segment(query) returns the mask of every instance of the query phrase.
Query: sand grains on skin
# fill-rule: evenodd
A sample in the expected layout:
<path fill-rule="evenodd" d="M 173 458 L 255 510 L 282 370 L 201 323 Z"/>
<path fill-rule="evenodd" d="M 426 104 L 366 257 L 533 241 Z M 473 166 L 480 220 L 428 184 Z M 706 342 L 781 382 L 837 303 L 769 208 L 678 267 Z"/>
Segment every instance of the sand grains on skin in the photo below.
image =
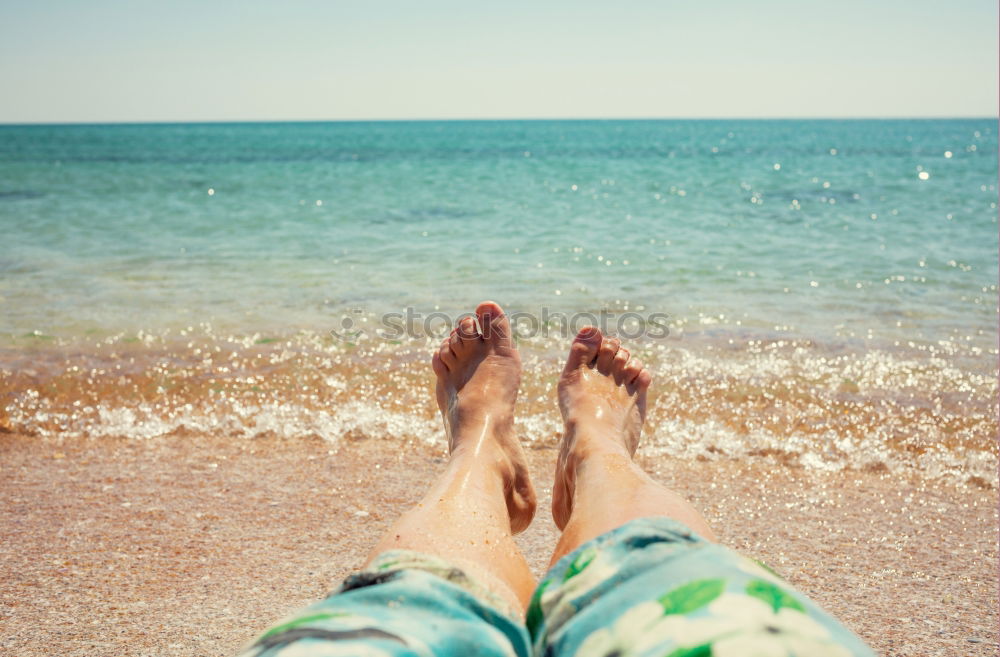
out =
<path fill-rule="evenodd" d="M 557 459 L 553 488 L 553 518 L 560 529 L 564 528 L 572 511 L 576 469 L 581 462 L 594 453 L 602 451 L 624 451 L 632 458 L 638 446 L 646 410 L 646 394 L 653 377 L 623 346 L 617 338 L 605 336 L 595 327 L 589 326 L 581 329 L 574 340 L 558 385 L 558 400 L 565 427 Z"/>
<path fill-rule="evenodd" d="M 528 473 L 524 451 L 514 429 L 514 410 L 521 378 L 521 360 L 513 341 L 508 318 L 500 306 L 490 300 L 477 305 L 474 318 L 466 317 L 461 320 L 432 356 L 432 366 L 436 376 L 435 395 L 445 426 L 451 454 L 458 455 L 464 451 L 478 455 L 483 450 L 493 451 L 504 481 L 505 495 L 512 533 L 525 531 L 533 518 L 536 506 L 536 494 Z"/>

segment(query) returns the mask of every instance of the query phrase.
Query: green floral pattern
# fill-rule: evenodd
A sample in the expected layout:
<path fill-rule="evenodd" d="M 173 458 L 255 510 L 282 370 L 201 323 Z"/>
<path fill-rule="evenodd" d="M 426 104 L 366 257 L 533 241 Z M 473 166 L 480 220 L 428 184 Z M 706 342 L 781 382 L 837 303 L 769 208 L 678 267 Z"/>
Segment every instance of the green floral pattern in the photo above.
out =
<path fill-rule="evenodd" d="M 244 657 L 443 657 L 474 655 L 485 657 L 688 657 L 870 657 L 873 653 L 856 637 L 765 566 L 721 546 L 708 543 L 678 523 L 662 518 L 636 520 L 586 544 L 560 561 L 539 584 L 522 623 L 483 585 L 442 559 L 401 550 L 382 555 L 367 570 L 348 578 L 336 593 L 270 629 L 248 648 Z"/>
<path fill-rule="evenodd" d="M 839 623 L 791 587 L 770 569 L 723 546 L 706 542 L 678 523 L 663 519 L 640 519 L 595 540 L 563 559 L 547 575 L 533 601 L 529 625 L 535 655 L 574 655 L 578 657 L 847 657 L 872 655 L 870 649 Z"/>

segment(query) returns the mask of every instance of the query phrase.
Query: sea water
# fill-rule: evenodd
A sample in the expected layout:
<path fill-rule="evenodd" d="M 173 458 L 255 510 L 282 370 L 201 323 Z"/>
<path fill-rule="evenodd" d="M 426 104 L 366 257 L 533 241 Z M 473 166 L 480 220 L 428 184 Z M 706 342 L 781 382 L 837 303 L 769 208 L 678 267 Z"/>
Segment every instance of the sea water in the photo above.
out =
<path fill-rule="evenodd" d="M 174 431 L 314 433 L 335 441 L 348 432 L 424 435 L 435 430 L 423 396 L 429 336 L 481 299 L 492 298 L 521 319 L 521 341 L 538 366 L 524 420 L 542 442 L 558 431 L 558 420 L 544 402 L 574 320 L 595 318 L 636 343 L 665 385 L 654 446 L 685 455 L 782 455 L 815 467 L 928 467 L 995 479 L 997 300 L 997 121 L 996 120 L 540 121 L 0 126 L 0 335 L 4 420 L 15 430 L 149 436 Z"/>

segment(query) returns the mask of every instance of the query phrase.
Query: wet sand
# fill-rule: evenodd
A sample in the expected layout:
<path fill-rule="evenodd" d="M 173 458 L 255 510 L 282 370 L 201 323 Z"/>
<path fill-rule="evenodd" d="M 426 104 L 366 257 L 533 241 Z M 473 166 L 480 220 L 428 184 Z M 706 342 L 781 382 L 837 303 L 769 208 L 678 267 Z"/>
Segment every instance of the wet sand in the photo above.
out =
<path fill-rule="evenodd" d="M 22 656 L 231 655 L 279 617 L 320 597 L 365 560 L 367 550 L 398 514 L 417 499 L 443 463 L 443 449 L 417 441 L 345 440 L 336 449 L 322 439 L 216 439 L 199 435 L 177 435 L 146 440 L 39 437 L 0 432 L 0 654 Z M 973 483 L 944 485 L 905 475 L 855 471 L 827 474 L 758 461 L 675 461 L 663 456 L 644 456 L 642 462 L 657 478 L 687 495 L 706 515 L 722 541 L 768 563 L 886 655 L 994 655 L 997 648 L 997 490 Z M 542 574 L 557 532 L 549 516 L 552 446 L 536 446 L 529 450 L 530 466 L 542 499 L 535 523 L 519 540 L 537 574 Z"/>
<path fill-rule="evenodd" d="M 944 354 L 925 344 L 918 348 L 864 349 L 804 340 L 728 338 L 724 335 L 675 341 L 629 341 L 631 350 L 654 375 L 644 440 L 648 453 L 674 457 L 772 462 L 815 470 L 870 470 L 927 476 L 952 482 L 998 487 L 997 377 L 989 359 Z M 321 438 L 337 445 L 344 439 L 393 439 L 433 445 L 442 432 L 430 395 L 434 379 L 428 354 L 441 343 L 435 340 L 347 345 L 307 331 L 272 339 L 196 333 L 183 336 L 116 336 L 94 343 L 81 341 L 0 349 L 0 429 L 54 440 L 128 437 L 141 440 L 173 435 L 212 435 L 238 441 L 261 438 Z M 516 417 L 526 446 L 545 449 L 559 439 L 562 423 L 554 400 L 557 378 L 565 360 L 566 343 L 554 337 L 519 346 L 524 367 Z"/>

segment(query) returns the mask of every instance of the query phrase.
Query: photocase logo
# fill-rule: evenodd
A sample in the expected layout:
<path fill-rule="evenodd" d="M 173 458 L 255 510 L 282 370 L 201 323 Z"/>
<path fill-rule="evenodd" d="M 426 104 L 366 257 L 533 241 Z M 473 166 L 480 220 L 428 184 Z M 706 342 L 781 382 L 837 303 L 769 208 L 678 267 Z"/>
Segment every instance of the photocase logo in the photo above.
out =
<path fill-rule="evenodd" d="M 331 329 L 330 332 L 333 337 L 344 342 L 352 342 L 359 338 L 365 331 L 359 327 L 365 316 L 365 312 L 364 308 L 352 308 L 341 317 L 339 329 Z"/>
<path fill-rule="evenodd" d="M 629 311 L 618 313 L 606 310 L 595 313 L 584 312 L 568 314 L 542 307 L 538 313 L 519 311 L 507 314 L 514 336 L 521 340 L 537 337 L 572 337 L 585 326 L 596 326 L 604 333 L 626 339 L 645 338 L 661 339 L 669 336 L 669 315 L 662 313 L 641 314 Z M 462 317 L 474 316 L 471 312 L 453 316 L 439 311 L 424 314 L 409 306 L 400 312 L 385 313 L 376 318 L 369 317 L 363 308 L 353 308 L 342 314 L 338 328 L 329 330 L 332 336 L 340 341 L 355 342 L 364 335 L 388 341 L 398 341 L 406 338 L 445 337 Z M 368 331 L 362 324 L 372 327 Z"/>

